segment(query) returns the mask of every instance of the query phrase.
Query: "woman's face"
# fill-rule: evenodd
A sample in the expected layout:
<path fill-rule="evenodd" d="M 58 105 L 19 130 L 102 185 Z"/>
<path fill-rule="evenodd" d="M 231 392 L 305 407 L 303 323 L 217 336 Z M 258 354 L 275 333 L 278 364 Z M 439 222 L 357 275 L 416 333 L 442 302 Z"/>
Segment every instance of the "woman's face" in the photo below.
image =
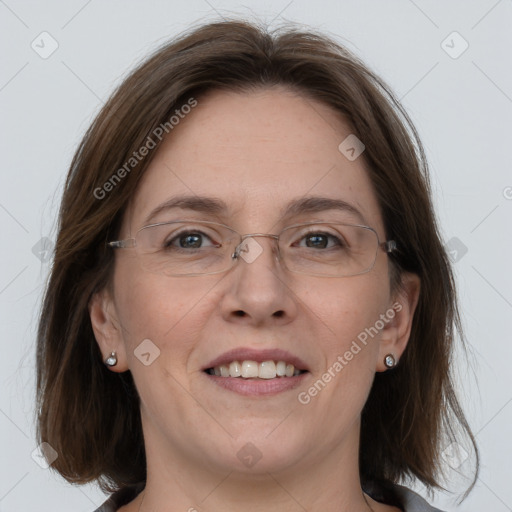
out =
<path fill-rule="evenodd" d="M 270 238 L 254 238 L 263 251 L 254 259 L 240 259 L 231 270 L 220 274 L 186 277 L 168 276 L 149 272 L 140 267 L 135 249 L 117 249 L 112 291 L 102 303 L 106 321 L 101 326 L 94 305 L 90 314 L 103 355 L 116 349 L 119 361 L 113 371 L 131 370 L 139 393 L 148 460 L 157 456 L 216 469 L 261 472 L 307 467 L 343 451 L 357 453 L 359 419 L 376 371 L 384 371 L 383 358 L 390 352 L 399 358 L 407 340 L 411 312 L 401 298 L 391 296 L 388 256 L 379 250 L 373 270 L 353 277 L 329 278 L 290 273 L 276 261 L 276 242 Z M 334 111 L 323 104 L 279 88 L 243 93 L 215 91 L 198 100 L 198 105 L 176 126 L 155 155 L 124 219 L 120 239 L 133 237 L 156 207 L 174 197 L 210 198 L 225 204 L 225 210 L 205 212 L 195 208 L 179 207 L 161 210 L 150 222 L 163 222 L 185 218 L 223 223 L 242 233 L 278 233 L 287 225 L 314 220 L 368 225 L 375 229 L 381 241 L 386 240 L 383 223 L 363 158 L 349 159 L 337 148 L 352 132 Z M 226 357 L 239 361 L 300 359 L 306 372 L 285 387 L 282 383 L 290 377 L 255 380 L 230 378 L 232 386 L 205 371 L 212 361 L 235 349 L 254 351 Z M 353 208 L 284 213 L 290 203 L 312 197 L 342 200 Z M 289 355 L 268 353 L 285 350 Z"/>

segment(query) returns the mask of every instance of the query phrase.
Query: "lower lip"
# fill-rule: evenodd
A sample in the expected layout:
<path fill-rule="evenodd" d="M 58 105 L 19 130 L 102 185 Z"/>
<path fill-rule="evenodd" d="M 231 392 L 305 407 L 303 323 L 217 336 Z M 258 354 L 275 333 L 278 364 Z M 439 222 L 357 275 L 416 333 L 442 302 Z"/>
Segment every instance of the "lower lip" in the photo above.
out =
<path fill-rule="evenodd" d="M 233 377 L 223 377 L 212 375 L 205 373 L 205 375 L 217 385 L 234 392 L 247 396 L 269 396 L 293 389 L 299 386 L 310 372 L 305 372 L 299 375 L 291 377 L 278 377 L 271 379 L 245 379 L 241 377 L 231 378 Z"/>

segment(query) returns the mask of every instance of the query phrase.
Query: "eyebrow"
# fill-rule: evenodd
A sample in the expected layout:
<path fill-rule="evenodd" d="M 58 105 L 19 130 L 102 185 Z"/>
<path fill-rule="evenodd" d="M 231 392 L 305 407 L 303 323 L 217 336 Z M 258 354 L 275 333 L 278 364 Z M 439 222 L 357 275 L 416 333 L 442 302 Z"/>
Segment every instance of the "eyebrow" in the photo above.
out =
<path fill-rule="evenodd" d="M 145 220 L 144 225 L 152 223 L 157 216 L 163 212 L 177 208 L 196 211 L 213 216 L 218 216 L 226 213 L 229 209 L 225 202 L 217 198 L 193 195 L 181 195 L 173 197 L 162 203 L 152 210 Z M 364 224 L 366 223 L 365 219 L 361 212 L 354 206 L 343 200 L 317 196 L 311 196 L 309 197 L 301 198 L 290 201 L 281 214 L 283 218 L 296 216 L 300 214 L 318 213 L 330 210 L 338 210 L 350 213 L 354 215 Z"/>

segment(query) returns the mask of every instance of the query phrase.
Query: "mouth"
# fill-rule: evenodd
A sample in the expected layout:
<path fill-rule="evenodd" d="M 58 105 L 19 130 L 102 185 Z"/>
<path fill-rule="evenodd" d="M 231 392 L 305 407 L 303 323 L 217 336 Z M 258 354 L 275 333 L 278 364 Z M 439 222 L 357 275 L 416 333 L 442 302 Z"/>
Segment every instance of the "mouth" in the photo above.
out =
<path fill-rule="evenodd" d="M 203 371 L 211 381 L 223 388 L 246 396 L 267 395 L 273 395 L 297 387 L 310 372 L 305 363 L 299 358 L 286 351 L 280 350 L 256 350 L 239 348 L 225 353 L 208 364 Z"/>
<path fill-rule="evenodd" d="M 269 360 L 258 363 L 257 361 L 249 360 L 239 361 L 235 360 L 227 364 L 223 364 L 203 370 L 210 375 L 214 375 L 224 378 L 261 379 L 268 380 L 278 378 L 289 378 L 300 375 L 306 371 L 295 367 L 293 364 L 282 360 L 278 361 Z"/>

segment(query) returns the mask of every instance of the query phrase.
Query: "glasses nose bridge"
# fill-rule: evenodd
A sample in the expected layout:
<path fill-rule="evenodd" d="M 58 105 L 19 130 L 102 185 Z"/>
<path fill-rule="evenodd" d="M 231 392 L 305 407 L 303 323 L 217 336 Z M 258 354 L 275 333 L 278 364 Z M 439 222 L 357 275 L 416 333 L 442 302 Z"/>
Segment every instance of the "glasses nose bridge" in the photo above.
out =
<path fill-rule="evenodd" d="M 232 255 L 232 260 L 238 260 L 241 252 L 247 251 L 247 249 L 244 250 L 243 245 L 245 240 L 249 238 L 263 237 L 270 238 L 278 242 L 277 245 L 278 256 L 280 256 L 279 243 L 280 235 L 260 233 L 250 233 L 248 234 L 240 235 L 240 241 L 237 245 Z"/>

